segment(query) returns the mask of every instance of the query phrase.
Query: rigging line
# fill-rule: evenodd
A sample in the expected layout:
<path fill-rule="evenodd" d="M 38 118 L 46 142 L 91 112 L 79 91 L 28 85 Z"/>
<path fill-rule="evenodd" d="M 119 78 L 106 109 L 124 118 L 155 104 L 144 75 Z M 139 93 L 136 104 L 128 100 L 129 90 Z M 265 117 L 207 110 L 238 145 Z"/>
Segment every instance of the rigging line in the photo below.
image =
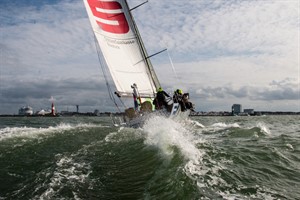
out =
<path fill-rule="evenodd" d="M 146 57 L 134 64 L 135 65 L 136 65 L 144 61 L 146 62 L 146 61 L 152 57 L 157 55 L 165 51 L 167 51 L 167 49 L 164 49 L 160 51 L 151 55 Z"/>
<path fill-rule="evenodd" d="M 148 1 L 148 0 L 144 2 L 128 10 L 131 11 L 149 2 Z M 111 18 L 121 15 L 123 15 L 123 13 L 118 13 L 118 14 L 110 16 L 107 18 Z"/>
<path fill-rule="evenodd" d="M 97 52 L 98 59 L 101 67 L 102 73 L 103 73 L 106 84 L 108 90 L 109 96 L 112 101 L 115 105 L 119 112 L 121 112 L 120 108 L 119 108 L 118 104 L 117 104 L 112 91 L 108 81 L 104 67 L 104 64 L 100 56 L 100 48 L 96 37 L 94 33 L 94 39 L 95 45 Z"/>
<path fill-rule="evenodd" d="M 114 93 L 118 98 L 121 103 L 126 110 L 127 108 L 127 107 L 122 100 L 120 94 L 118 92 L 114 92 Z"/>
<path fill-rule="evenodd" d="M 149 56 L 144 59 L 148 59 L 161 53 L 168 50 L 166 49 L 168 48 L 164 49 L 160 51 Z"/>
<path fill-rule="evenodd" d="M 172 67 L 172 69 L 175 75 L 176 80 L 178 80 L 177 72 L 176 71 L 171 57 L 168 50 L 167 49 L 167 53 Z"/>
<path fill-rule="evenodd" d="M 128 10 L 131 11 L 149 2 L 148 1 L 148 0 L 144 2 Z"/>

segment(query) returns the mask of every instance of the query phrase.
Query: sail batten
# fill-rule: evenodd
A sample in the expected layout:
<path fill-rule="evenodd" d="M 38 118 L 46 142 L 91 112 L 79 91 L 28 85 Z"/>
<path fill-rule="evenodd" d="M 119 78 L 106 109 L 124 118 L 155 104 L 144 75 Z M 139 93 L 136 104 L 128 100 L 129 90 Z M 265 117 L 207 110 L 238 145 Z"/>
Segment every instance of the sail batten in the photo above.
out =
<path fill-rule="evenodd" d="M 96 38 L 99 45 L 108 68 L 118 92 L 122 96 L 128 96 L 132 95 L 132 90 L 131 86 L 135 83 L 141 95 L 148 97 L 153 97 L 159 85 L 159 83 L 150 61 L 147 57 L 147 53 L 144 46 L 137 28 L 131 14 L 126 0 L 83 0 Z"/>

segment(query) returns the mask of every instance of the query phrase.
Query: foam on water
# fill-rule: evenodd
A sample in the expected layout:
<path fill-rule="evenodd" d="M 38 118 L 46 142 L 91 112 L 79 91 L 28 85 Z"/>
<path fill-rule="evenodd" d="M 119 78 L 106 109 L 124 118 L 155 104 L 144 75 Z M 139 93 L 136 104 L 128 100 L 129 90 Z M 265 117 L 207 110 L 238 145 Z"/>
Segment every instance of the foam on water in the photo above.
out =
<path fill-rule="evenodd" d="M 181 153 L 188 159 L 198 164 L 202 159 L 204 152 L 200 151 L 196 146 L 195 142 L 194 142 L 196 138 L 194 137 L 193 133 L 184 126 L 184 122 L 177 121 L 161 116 L 154 116 L 147 120 L 142 129 L 146 132 L 145 144 L 149 145 L 153 145 L 158 147 L 164 155 L 172 156 L 173 152 L 171 146 L 175 146 L 180 149 Z"/>
<path fill-rule="evenodd" d="M 206 154 L 206 150 L 204 148 L 200 148 L 196 147 L 200 144 L 203 145 L 207 145 L 209 142 L 204 139 L 202 133 L 198 134 L 199 127 L 193 130 L 186 126 L 186 121 L 176 121 L 159 116 L 155 116 L 148 121 L 143 127 L 147 134 L 145 142 L 148 145 L 153 145 L 158 147 L 164 155 L 171 157 L 173 153 L 170 146 L 175 146 L 180 149 L 186 160 L 182 169 L 185 174 L 192 180 L 196 183 L 197 187 L 201 190 L 202 189 L 207 190 L 207 188 L 216 187 L 221 185 L 228 186 L 225 180 L 220 177 L 220 171 L 226 168 L 222 163 L 217 163 Z M 223 127 L 227 127 L 229 126 L 221 125 Z M 229 125 L 232 126 L 238 126 L 236 125 Z M 203 128 L 205 126 L 199 126 Z M 204 156 L 206 158 L 204 161 Z M 210 160 L 205 160 L 208 158 Z"/>
<path fill-rule="evenodd" d="M 261 129 L 261 132 L 267 135 L 271 135 L 271 131 L 270 130 L 265 123 L 261 122 L 258 122 L 257 125 L 257 127 Z"/>
<path fill-rule="evenodd" d="M 87 150 L 90 146 L 85 146 L 77 152 L 70 155 L 57 154 L 55 157 L 56 159 L 55 165 L 48 169 L 41 172 L 37 177 L 42 176 L 49 178 L 50 182 L 45 182 L 36 189 L 36 191 L 43 188 L 47 189 L 40 195 L 36 196 L 36 198 L 43 199 L 49 199 L 58 198 L 60 193 L 63 191 L 65 187 L 78 187 L 78 185 L 88 185 L 89 188 L 93 186 L 93 180 L 90 179 L 89 176 L 92 172 L 92 169 L 90 165 L 91 164 L 79 158 L 87 154 Z M 75 191 L 72 191 L 73 197 L 75 199 L 79 199 L 76 189 Z"/>
<path fill-rule="evenodd" d="M 55 170 L 51 176 L 50 181 L 50 182 L 47 187 L 49 187 L 47 189 L 39 198 L 43 199 L 45 198 L 50 199 L 55 197 L 55 195 L 65 187 L 69 185 L 74 185 L 74 186 L 79 183 L 84 183 L 88 177 L 91 172 L 90 167 L 89 165 L 85 163 L 75 162 L 73 158 L 68 157 L 59 155 L 57 155 L 58 159 L 56 163 L 56 172 Z M 73 195 L 76 196 L 76 193 L 73 192 Z"/>
<path fill-rule="evenodd" d="M 18 138 L 22 137 L 27 138 L 35 138 L 38 136 L 42 135 L 46 135 L 50 133 L 62 133 L 62 132 L 74 129 L 83 129 L 87 128 L 104 127 L 100 125 L 90 124 L 84 124 L 80 123 L 75 125 L 64 123 L 62 123 L 56 126 L 50 126 L 46 128 L 41 128 L 25 127 L 27 126 L 21 127 L 8 127 L 0 129 L 0 141 L 1 141 L 12 138 Z"/>
<path fill-rule="evenodd" d="M 233 189 L 232 183 L 226 181 L 221 174 L 225 171 L 229 171 L 231 170 L 226 168 L 227 164 L 234 161 L 230 160 L 225 159 L 217 161 L 209 155 L 207 151 L 212 151 L 204 148 L 199 148 L 199 144 L 213 148 L 213 146 L 209 141 L 205 140 L 206 136 L 202 134 L 205 131 L 209 131 L 213 133 L 224 130 L 234 128 L 245 130 L 249 130 L 253 128 L 259 128 L 261 133 L 269 136 L 271 132 L 266 124 L 259 122 L 250 128 L 235 122 L 228 123 L 222 122 L 215 123 L 209 126 L 204 126 L 200 123 L 198 124 L 191 121 L 177 121 L 160 116 L 154 116 L 148 120 L 143 127 L 143 129 L 146 133 L 145 144 L 158 147 L 165 156 L 172 157 L 173 153 L 174 153 L 170 147 L 175 146 L 179 149 L 186 159 L 183 169 L 185 173 L 188 177 L 196 182 L 198 188 L 202 191 L 211 190 L 211 193 L 214 198 L 236 199 L 245 197 L 240 192 Z M 273 199 L 269 195 L 265 193 L 263 189 L 257 188 L 253 190 L 257 190 L 256 194 L 252 194 L 252 198 L 264 198 Z M 243 188 L 245 186 L 241 185 L 236 188 L 238 190 Z M 224 188 L 215 190 L 210 188 Z"/>
<path fill-rule="evenodd" d="M 223 122 L 218 122 L 220 123 L 215 123 L 212 125 L 211 126 L 211 127 L 220 128 L 218 129 L 231 128 L 238 128 L 241 126 L 237 123 L 227 124 Z"/>
<path fill-rule="evenodd" d="M 237 123 L 233 123 L 217 122 L 219 123 L 215 123 L 211 125 L 203 126 L 201 130 L 201 132 L 211 133 L 215 133 L 216 132 L 221 131 L 232 128 L 240 128 L 240 125 Z"/>
<path fill-rule="evenodd" d="M 294 149 L 294 148 L 291 144 L 287 143 L 289 144 L 286 144 L 286 146 L 288 149 L 293 151 Z"/>
<path fill-rule="evenodd" d="M 124 127 L 119 127 L 117 131 L 111 132 L 107 135 L 106 136 L 104 140 L 105 140 L 105 142 L 115 143 L 129 141 L 133 139 L 135 140 L 138 139 L 142 138 L 142 133 L 140 129 L 136 129 Z"/>
<path fill-rule="evenodd" d="M 42 121 L 38 123 L 34 120 L 26 122 L 22 128 L 19 123 L 12 128 L 10 123 L 2 125 L 0 129 L 1 159 L 7 162 L 1 162 L 3 180 L 7 180 L 2 185 L 0 198 L 28 199 L 86 199 L 90 198 L 107 199 L 115 198 L 124 199 L 127 191 L 138 191 L 129 195 L 127 199 L 143 199 L 183 199 L 297 199 L 299 192 L 297 186 L 299 182 L 299 117 L 288 119 L 284 117 L 256 117 L 250 118 L 234 117 L 193 117 L 188 120 L 177 121 L 159 116 L 154 116 L 140 129 L 135 129 L 124 127 L 115 127 L 103 128 L 99 123 L 108 124 L 107 119 L 103 118 L 94 119 L 93 124 L 89 124 L 93 118 L 74 118 L 74 120 L 67 118 L 60 119 L 61 124 L 55 125 L 56 121 L 46 124 Z M 14 148 L 16 144 L 25 148 Z"/>
<path fill-rule="evenodd" d="M 186 120 L 187 123 L 192 125 L 197 128 L 204 128 L 206 127 L 202 124 L 200 122 L 189 119 Z"/>

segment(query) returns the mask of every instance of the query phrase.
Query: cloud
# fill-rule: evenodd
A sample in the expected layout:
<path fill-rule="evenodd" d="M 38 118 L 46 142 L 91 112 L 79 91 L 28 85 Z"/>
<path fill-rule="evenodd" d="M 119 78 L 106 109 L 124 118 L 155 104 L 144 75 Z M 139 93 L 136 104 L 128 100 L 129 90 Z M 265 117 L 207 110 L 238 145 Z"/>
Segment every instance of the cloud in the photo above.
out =
<path fill-rule="evenodd" d="M 224 0 L 202 1 L 196 0 L 186 1 L 176 0 L 172 1 L 151 0 L 147 4 L 132 11 L 149 54 L 150 55 L 167 47 L 178 76 L 175 76 L 166 52 L 151 58 L 160 81 L 165 89 L 171 92 L 177 88 L 181 88 L 185 91 L 190 92 L 193 99 L 199 109 L 208 110 L 227 110 L 234 103 L 241 103 L 256 106 L 261 109 L 270 99 L 273 105 L 267 108 L 274 110 L 280 109 L 287 110 L 300 109 L 299 100 L 299 9 L 299 2 L 295 0 L 279 1 L 275 0 L 265 1 L 248 1 Z M 0 113 L 14 111 L 25 104 L 31 104 L 41 108 L 48 105 L 50 96 L 54 96 L 58 105 L 66 105 L 81 104 L 83 109 L 90 111 L 99 106 L 103 110 L 113 110 L 112 104 L 108 97 L 104 79 L 100 68 L 91 27 L 82 1 L 60 0 L 39 2 L 34 0 L 16 2 L 5 0 L 0 2 L 0 29 L 1 33 L 0 44 L 1 51 L 0 62 L 0 98 L 1 108 Z M 132 0 L 127 2 L 133 7 L 141 3 L 141 0 Z"/>
<path fill-rule="evenodd" d="M 256 93 L 255 96 L 251 97 L 251 99 L 258 100 L 274 101 L 281 100 L 296 100 L 300 101 L 299 99 L 300 95 L 299 87 L 299 83 L 297 79 L 286 78 L 286 79 L 279 81 L 272 81 L 269 85 L 269 87 L 264 88 Z"/>
<path fill-rule="evenodd" d="M 203 106 L 215 108 L 213 110 L 217 109 L 222 110 L 229 111 L 231 105 L 235 103 L 239 103 L 246 107 L 250 107 L 260 111 L 265 110 L 283 110 L 294 111 L 299 108 L 299 99 L 300 95 L 299 90 L 299 84 L 297 79 L 286 78 L 286 79 L 279 81 L 273 81 L 268 85 L 263 87 L 259 86 L 244 86 L 236 87 L 232 85 L 227 85 L 216 87 L 206 87 L 204 86 L 197 89 L 195 94 L 191 95 L 192 96 L 198 98 L 200 103 L 199 107 L 203 109 Z M 211 101 L 214 105 L 210 105 Z M 203 110 L 208 111 L 207 108 Z"/>
<path fill-rule="evenodd" d="M 200 1 L 172 1 L 172 5 L 167 1 L 162 2 L 152 0 L 150 5 L 146 6 L 140 10 L 137 10 L 139 18 L 137 20 L 142 27 L 142 33 L 152 41 L 148 44 L 150 49 L 157 49 L 166 46 L 172 51 L 176 52 L 175 56 L 177 61 L 184 61 L 214 57 L 219 57 L 233 55 L 253 55 L 270 54 L 285 55 L 292 50 L 294 56 L 296 54 L 295 49 L 298 47 L 296 42 L 299 25 L 297 21 L 298 16 L 297 1 L 212 1 L 208 2 Z"/>
<path fill-rule="evenodd" d="M 236 99 L 249 98 L 254 101 L 257 100 L 271 101 L 292 100 L 298 100 L 299 96 L 298 87 L 298 83 L 294 79 L 286 79 L 279 82 L 275 81 L 271 82 L 268 87 L 262 87 L 244 86 L 237 88 L 235 88 L 231 85 L 220 87 L 204 87 L 197 90 L 196 93 L 202 98 L 206 100 L 212 99 L 231 98 L 238 98 Z"/>
<path fill-rule="evenodd" d="M 91 29 L 88 25 L 88 20 L 82 2 L 71 3 L 62 1 L 54 5 L 46 5 L 37 8 L 32 6 L 20 8 L 22 12 L 9 13 L 15 17 L 3 22 L 1 46 L 5 49 L 2 56 L 6 59 L 1 64 L 8 68 L 11 67 L 17 70 L 27 70 L 27 78 L 31 74 L 34 76 L 41 71 L 46 74 L 51 75 L 54 71 L 58 71 L 66 76 L 71 71 L 75 70 L 75 72 L 82 71 L 82 67 L 72 67 L 73 64 L 80 64 L 88 69 L 88 59 L 92 59 L 97 62 Z M 90 52 L 94 50 L 93 54 Z"/>

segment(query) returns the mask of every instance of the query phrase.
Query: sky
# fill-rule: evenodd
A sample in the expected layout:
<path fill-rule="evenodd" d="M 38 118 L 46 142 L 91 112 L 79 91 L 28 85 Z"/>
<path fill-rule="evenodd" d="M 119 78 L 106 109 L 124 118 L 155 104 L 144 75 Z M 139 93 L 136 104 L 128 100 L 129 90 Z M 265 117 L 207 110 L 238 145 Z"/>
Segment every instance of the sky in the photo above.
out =
<path fill-rule="evenodd" d="M 232 104 L 242 104 L 242 109 L 253 109 L 257 111 L 300 111 L 300 0 L 191 0 L 187 1 L 177 0 L 150 0 L 145 4 L 132 12 L 149 55 L 166 48 L 169 50 L 151 58 L 158 77 L 165 91 L 171 93 L 178 88 L 190 93 L 191 100 L 195 105 L 197 111 L 231 111 Z M 0 0 L 0 114 L 15 114 L 23 106 L 30 105 L 35 111 L 50 108 L 52 96 L 58 111 L 75 111 L 78 104 L 80 112 L 92 112 L 97 108 L 100 112 L 117 111 L 108 96 L 105 81 L 99 64 L 92 29 L 83 2 L 79 0 Z M 128 0 L 128 4 L 132 8 L 144 2 L 143 0 Z"/>

